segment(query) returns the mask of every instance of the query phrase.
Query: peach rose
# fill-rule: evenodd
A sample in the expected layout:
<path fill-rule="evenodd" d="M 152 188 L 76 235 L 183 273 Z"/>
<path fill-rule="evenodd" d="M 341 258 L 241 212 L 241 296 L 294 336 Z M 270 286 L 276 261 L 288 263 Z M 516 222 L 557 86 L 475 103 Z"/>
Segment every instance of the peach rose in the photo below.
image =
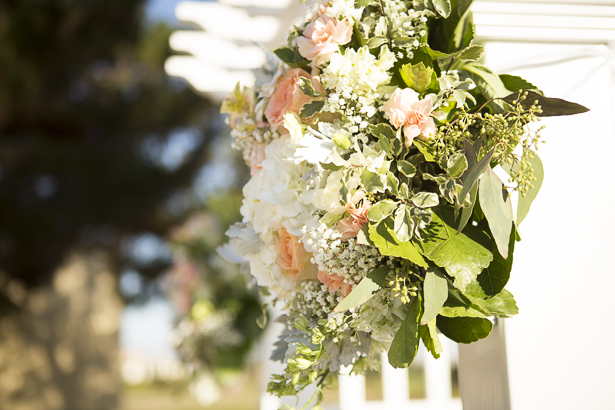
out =
<path fill-rule="evenodd" d="M 298 242 L 298 238 L 289 233 L 284 227 L 278 231 L 279 237 L 279 241 L 276 247 L 277 257 L 276 261 L 286 276 L 295 277 L 304 267 L 304 257 L 306 253 L 303 244 Z"/>
<path fill-rule="evenodd" d="M 302 106 L 313 99 L 301 92 L 299 76 L 312 80 L 311 75 L 304 70 L 297 68 L 289 70 L 279 78 L 273 92 L 269 103 L 265 111 L 265 115 L 270 124 L 274 126 L 280 126 L 283 122 L 283 116 L 288 112 L 292 112 L 298 114 Z"/>
<path fill-rule="evenodd" d="M 340 220 L 335 229 L 342 234 L 342 240 L 346 241 L 351 238 L 356 237 L 364 224 L 368 222 L 367 213 L 371 208 L 371 204 L 366 199 L 359 208 L 356 208 L 350 203 L 347 209 L 351 217 Z"/>
<path fill-rule="evenodd" d="M 339 289 L 344 297 L 348 296 L 352 289 L 352 285 L 344 282 L 344 280 L 342 277 L 335 274 L 330 274 L 324 271 L 318 271 L 318 280 L 324 284 L 328 285 L 330 293 L 335 293 Z"/>
<path fill-rule="evenodd" d="M 433 107 L 429 97 L 419 101 L 419 93 L 409 88 L 404 89 L 396 89 L 390 98 L 384 106 L 384 111 L 388 116 L 391 123 L 395 128 L 399 128 L 403 126 L 403 130 L 406 141 L 405 142 L 406 146 L 410 146 L 414 137 L 419 137 L 428 138 L 436 132 L 436 127 L 431 114 Z"/>
<path fill-rule="evenodd" d="M 255 175 L 262 167 L 261 165 L 265 158 L 265 151 L 266 145 L 260 143 L 257 147 L 252 150 L 249 161 L 250 171 L 251 176 Z"/>
<path fill-rule="evenodd" d="M 322 15 L 308 25 L 304 31 L 303 36 L 298 38 L 297 41 L 299 52 L 303 57 L 313 61 L 316 66 L 329 61 L 330 55 L 339 50 L 339 45 L 344 45 L 350 42 L 352 35 L 352 25 L 346 20 L 341 21 L 326 15 Z"/>

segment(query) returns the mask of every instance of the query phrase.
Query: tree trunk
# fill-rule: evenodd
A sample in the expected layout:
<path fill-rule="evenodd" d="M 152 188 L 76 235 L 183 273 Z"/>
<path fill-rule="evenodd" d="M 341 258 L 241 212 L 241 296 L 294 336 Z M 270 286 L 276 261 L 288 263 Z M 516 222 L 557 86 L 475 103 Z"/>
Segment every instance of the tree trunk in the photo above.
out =
<path fill-rule="evenodd" d="M 33 290 L 27 297 L 20 312 L 0 317 L 0 402 L 2 408 L 14 410 L 117 410 L 120 386 L 118 350 L 118 332 L 121 301 L 117 293 L 116 276 L 110 272 L 108 260 L 104 252 L 93 250 L 81 250 L 72 253 L 58 270 L 51 285 L 47 287 Z"/>

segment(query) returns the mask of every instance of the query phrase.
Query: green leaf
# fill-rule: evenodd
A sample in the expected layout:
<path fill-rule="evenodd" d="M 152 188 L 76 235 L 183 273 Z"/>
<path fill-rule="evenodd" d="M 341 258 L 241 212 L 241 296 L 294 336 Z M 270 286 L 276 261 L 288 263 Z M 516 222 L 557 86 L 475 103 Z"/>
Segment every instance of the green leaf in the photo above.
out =
<path fill-rule="evenodd" d="M 394 223 L 394 232 L 397 239 L 402 242 L 407 242 L 410 240 L 414 225 L 414 223 L 409 216 L 407 210 L 405 206 L 400 206 L 397 210 L 395 214 Z"/>
<path fill-rule="evenodd" d="M 321 93 L 315 90 L 314 88 L 311 80 L 307 78 L 303 77 L 299 77 L 300 87 L 302 91 L 306 96 L 314 98 L 323 96 L 324 94 Z"/>
<path fill-rule="evenodd" d="M 416 206 L 420 208 L 425 208 L 437 206 L 439 203 L 439 198 L 437 194 L 429 192 L 420 192 L 413 196 L 411 202 Z"/>
<path fill-rule="evenodd" d="M 485 98 L 486 100 L 497 99 L 489 103 L 495 111 L 501 112 L 505 110 L 503 105 L 499 99 L 502 99 L 510 94 L 510 91 L 506 89 L 499 76 L 494 73 L 489 69 L 478 63 L 473 62 L 462 65 L 461 69 L 468 71 L 481 93 Z"/>
<path fill-rule="evenodd" d="M 375 0 L 355 0 L 355 8 L 358 8 L 365 7 L 372 3 Z"/>
<path fill-rule="evenodd" d="M 534 171 L 534 176 L 537 180 L 533 182 L 533 188 L 528 191 L 525 196 L 519 194 L 517 212 L 517 226 L 524 220 L 528 213 L 531 205 L 540 190 L 544 177 L 544 171 L 542 162 L 536 153 L 533 153 L 533 159 L 528 159 Z"/>
<path fill-rule="evenodd" d="M 506 74 L 499 75 L 499 76 L 507 90 L 514 92 L 521 90 L 533 90 L 541 94 L 543 93 L 536 86 L 531 83 L 520 77 Z"/>
<path fill-rule="evenodd" d="M 452 318 L 457 317 L 473 317 L 484 318 L 485 316 L 483 313 L 469 306 L 443 306 L 439 313 L 439 315 Z"/>
<path fill-rule="evenodd" d="M 418 331 L 419 325 L 418 321 L 421 313 L 421 304 L 420 297 L 416 296 L 407 315 L 391 344 L 388 354 L 389 363 L 395 368 L 406 368 L 410 366 L 415 358 L 418 350 L 418 342 L 419 338 Z"/>
<path fill-rule="evenodd" d="M 459 203 L 463 203 L 468 193 L 472 188 L 482 174 L 489 165 L 494 153 L 495 148 L 488 153 L 475 165 L 470 167 L 467 172 L 464 176 L 463 181 L 463 188 L 458 198 Z"/>
<path fill-rule="evenodd" d="M 435 9 L 435 11 L 439 14 L 444 18 L 448 18 L 451 12 L 451 5 L 450 0 L 431 0 Z"/>
<path fill-rule="evenodd" d="M 361 181 L 365 188 L 369 192 L 384 192 L 385 187 L 382 180 L 382 176 L 380 174 L 371 172 L 367 168 L 362 171 L 361 176 Z"/>
<path fill-rule="evenodd" d="M 308 118 L 311 117 L 317 113 L 320 112 L 323 107 L 325 102 L 323 101 L 314 101 L 303 105 L 300 111 L 300 117 L 304 118 Z"/>
<path fill-rule="evenodd" d="M 452 178 L 457 178 L 461 177 L 468 167 L 468 161 L 465 156 L 461 153 L 455 153 L 448 159 L 447 164 L 447 171 L 448 175 Z"/>
<path fill-rule="evenodd" d="M 463 207 L 461 210 L 461 215 L 458 230 L 460 232 L 462 231 L 471 217 L 473 212 L 474 206 L 476 202 L 478 191 L 478 184 L 474 184 L 470 191 L 470 197 L 471 205 L 467 207 Z"/>
<path fill-rule="evenodd" d="M 511 317 L 518 314 L 519 311 L 513 296 L 511 293 L 504 289 L 498 294 L 490 298 L 473 297 L 472 295 L 474 290 L 483 291 L 477 283 L 473 283 L 468 290 L 463 296 L 469 300 L 471 307 L 489 316 L 504 317 L 504 318 Z"/>
<path fill-rule="evenodd" d="M 520 103 L 525 109 L 529 109 L 536 101 L 541 108 L 543 113 L 536 113 L 536 116 L 542 117 L 572 115 L 587 112 L 590 110 L 589 109 L 581 105 L 557 98 L 549 98 L 541 95 L 533 91 L 518 91 L 502 98 L 504 100 L 511 103 L 518 99 L 521 93 L 527 93 L 527 97 Z"/>
<path fill-rule="evenodd" d="M 376 292 L 382 287 L 388 274 L 390 269 L 388 265 L 383 265 L 370 272 L 361 281 L 337 306 L 334 310 L 334 312 L 342 312 L 352 308 L 354 308 L 363 304 L 373 297 Z"/>
<path fill-rule="evenodd" d="M 494 296 L 502 291 L 510 278 L 510 273 L 512 269 L 514 247 L 515 245 L 515 227 L 511 233 L 511 237 L 509 243 L 508 257 L 506 258 L 502 257 L 499 252 L 494 254 L 493 260 L 487 268 L 486 268 L 478 275 L 477 280 L 486 296 Z"/>
<path fill-rule="evenodd" d="M 366 44 L 370 49 L 377 48 L 386 43 L 387 42 L 387 38 L 383 36 L 376 36 L 369 39 Z"/>
<path fill-rule="evenodd" d="M 339 166 L 334 164 L 335 163 L 320 163 L 320 165 L 323 169 L 331 171 L 335 171 L 339 170 L 343 168 L 343 166 Z"/>
<path fill-rule="evenodd" d="M 422 141 L 419 139 L 415 138 L 412 142 L 419 150 L 424 156 L 426 160 L 427 161 L 431 162 L 435 162 L 435 158 L 432 153 L 431 149 L 427 143 Z"/>
<path fill-rule="evenodd" d="M 437 316 L 437 327 L 446 337 L 458 343 L 468 344 L 487 337 L 490 333 L 493 327 L 492 322 L 487 319 L 468 317 L 461 317 L 451 318 L 443 316 Z"/>
<path fill-rule="evenodd" d="M 286 64 L 294 65 L 295 63 L 295 52 L 291 49 L 287 47 L 280 47 L 282 48 L 275 49 L 274 52 L 275 55 Z"/>
<path fill-rule="evenodd" d="M 382 220 L 391 215 L 398 205 L 398 203 L 390 200 L 384 200 L 377 203 L 368 211 L 367 216 L 368 219 L 373 222 L 378 222 Z"/>
<path fill-rule="evenodd" d="M 380 136 L 379 139 L 378 144 L 381 149 L 389 155 L 392 155 L 391 143 L 388 138 L 384 136 Z"/>
<path fill-rule="evenodd" d="M 489 265 L 494 256 L 489 250 L 491 240 L 479 229 L 470 225 L 464 231 L 459 233 L 453 228 L 454 220 L 452 212 L 448 207 L 434 210 L 432 222 L 425 232 L 423 241 L 416 243 L 422 254 L 439 266 L 445 268 L 446 272 L 455 279 L 455 286 L 462 290 L 477 277 L 480 272 Z"/>
<path fill-rule="evenodd" d="M 411 163 L 404 160 L 400 160 L 398 161 L 397 162 L 397 167 L 400 172 L 404 175 L 408 177 L 412 177 L 415 175 L 416 171 L 416 167 L 412 164 Z"/>
<path fill-rule="evenodd" d="M 501 255 L 505 258 L 508 256 L 508 247 L 513 221 L 513 214 L 511 201 L 508 197 L 505 201 L 503 197 L 505 191 L 501 181 L 489 166 L 480 180 L 479 193 L 479 202 L 487 220 L 492 234 Z"/>
<path fill-rule="evenodd" d="M 428 267 L 428 263 L 419 252 L 412 242 L 400 242 L 394 237 L 393 228 L 393 219 L 390 217 L 376 225 L 370 224 L 369 229 L 369 238 L 378 248 L 381 254 L 387 256 L 397 256 L 408 260 L 422 267 Z"/>
<path fill-rule="evenodd" d="M 423 342 L 426 348 L 432 355 L 436 359 L 438 359 L 443 350 L 437 331 L 435 318 L 426 325 L 419 326 L 419 335 Z"/>
<path fill-rule="evenodd" d="M 392 193 L 397 197 L 399 197 L 399 191 L 398 189 L 399 185 L 399 181 L 394 175 L 394 174 L 389 171 L 387 174 L 387 186 Z"/>
<path fill-rule="evenodd" d="M 264 329 L 266 328 L 268 321 L 268 317 L 267 304 L 262 304 L 261 307 L 261 315 L 257 318 L 256 322 L 259 327 L 259 328 Z"/>
<path fill-rule="evenodd" d="M 333 141 L 335 145 L 343 150 L 349 149 L 351 145 L 350 141 L 346 135 L 340 132 L 338 132 L 333 136 L 332 141 Z"/>
<path fill-rule="evenodd" d="M 443 273 L 434 268 L 430 268 L 426 271 L 426 275 L 423 284 L 424 313 L 421 318 L 421 324 L 424 325 L 430 322 L 436 318 L 448 297 L 448 285 L 447 280 Z"/>
<path fill-rule="evenodd" d="M 426 67 L 423 62 L 420 62 L 414 65 L 408 64 L 403 65 L 399 71 L 403 80 L 407 86 L 422 94 L 428 89 L 431 83 L 434 72 L 431 67 Z"/>
<path fill-rule="evenodd" d="M 393 139 L 396 137 L 396 133 L 390 125 L 382 123 L 375 125 L 368 125 L 368 130 L 375 138 L 385 137 L 389 139 Z"/>

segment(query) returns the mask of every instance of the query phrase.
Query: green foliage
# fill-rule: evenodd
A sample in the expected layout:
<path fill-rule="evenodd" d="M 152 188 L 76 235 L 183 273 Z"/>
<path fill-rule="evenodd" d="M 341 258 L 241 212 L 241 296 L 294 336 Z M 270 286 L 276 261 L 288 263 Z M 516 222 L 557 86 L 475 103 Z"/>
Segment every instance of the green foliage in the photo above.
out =
<path fill-rule="evenodd" d="M 532 182 L 530 185 L 528 190 L 520 195 L 518 199 L 518 204 L 516 222 L 518 226 L 524 220 L 528 213 L 531 205 L 537 196 L 542 184 L 544 177 L 544 171 L 542 163 L 537 154 L 529 150 L 525 150 L 528 155 L 524 155 L 527 159 L 528 164 L 533 171 L 532 174 Z"/>
<path fill-rule="evenodd" d="M 382 287 L 390 269 L 387 265 L 378 268 L 371 272 L 353 289 L 349 295 L 340 302 L 334 310 L 336 312 L 342 312 L 354 308 L 363 304 L 373 297 L 376 292 Z"/>
<path fill-rule="evenodd" d="M 430 67 L 426 67 L 422 61 L 414 65 L 410 64 L 404 64 L 400 70 L 401 76 L 406 85 L 421 94 L 427 91 L 430 87 L 432 83 L 437 84 L 436 76 L 434 70 Z"/>
<path fill-rule="evenodd" d="M 393 229 L 393 225 L 394 223 L 390 216 L 376 225 L 372 224 L 369 225 L 369 238 L 378 248 L 382 255 L 397 256 L 408 260 L 422 267 L 427 267 L 428 264 L 424 257 L 420 254 L 416 246 L 411 242 L 402 242 L 396 238 Z"/>
<path fill-rule="evenodd" d="M 436 318 L 448 297 L 448 285 L 447 280 L 443 273 L 434 268 L 429 268 L 426 272 L 423 287 L 424 311 L 421 320 L 421 325 L 425 325 L 427 324 Z"/>
<path fill-rule="evenodd" d="M 540 106 L 540 111 L 536 111 L 536 115 L 542 117 L 555 116 L 572 115 L 587 112 L 590 110 L 589 109 L 579 104 L 570 102 L 559 98 L 548 98 L 534 91 L 528 90 L 518 91 L 509 95 L 501 96 L 503 100 L 512 103 L 520 99 L 521 96 L 525 95 L 527 97 L 520 101 L 521 105 L 527 110 L 534 106 Z"/>
<path fill-rule="evenodd" d="M 388 354 L 389 363 L 396 368 L 406 368 L 410 366 L 414 360 L 418 350 L 419 334 L 418 330 L 419 326 L 419 319 L 421 315 L 422 307 L 420 297 L 416 297 L 413 302 L 407 315 L 392 342 Z"/>
<path fill-rule="evenodd" d="M 482 210 L 489 224 L 489 227 L 495 241 L 500 254 L 505 258 L 508 256 L 509 240 L 513 222 L 513 214 L 512 205 L 507 192 L 504 188 L 502 183 L 492 169 L 488 167 L 481 179 L 479 189 L 479 199 Z"/>
<path fill-rule="evenodd" d="M 436 359 L 440 358 L 440 353 L 442 353 L 443 349 L 438 335 L 436 323 L 436 318 L 425 325 L 419 326 L 419 335 L 423 343 L 426 348 L 432 355 Z"/>
<path fill-rule="evenodd" d="M 437 327 L 446 337 L 458 343 L 468 344 L 486 338 L 490 333 L 493 327 L 492 322 L 487 319 L 475 317 L 452 317 L 438 316 L 437 321 Z"/>
<path fill-rule="evenodd" d="M 515 237 L 516 231 L 513 226 L 509 243 L 508 254 L 506 258 L 502 257 L 499 253 L 494 253 L 494 257 L 490 265 L 481 272 L 477 278 L 483 292 L 488 296 L 494 296 L 501 292 L 509 279 L 512 268 L 514 247 L 515 245 Z"/>

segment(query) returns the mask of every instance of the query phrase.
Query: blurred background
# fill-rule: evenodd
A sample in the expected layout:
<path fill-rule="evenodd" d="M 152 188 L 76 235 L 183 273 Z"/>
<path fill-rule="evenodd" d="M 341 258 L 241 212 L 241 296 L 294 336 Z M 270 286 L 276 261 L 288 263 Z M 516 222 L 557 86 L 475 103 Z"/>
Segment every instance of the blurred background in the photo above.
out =
<path fill-rule="evenodd" d="M 296 0 L 239 0 L 179 2 L 175 0 L 0 0 L 0 410 L 128 410 L 259 409 L 264 381 L 261 376 L 269 348 L 257 323 L 263 320 L 261 302 L 246 273 L 222 260 L 214 250 L 224 242 L 224 231 L 240 217 L 241 188 L 248 178 L 247 168 L 231 148 L 229 133 L 219 112 L 220 99 L 239 80 L 248 85 L 257 80 L 266 55 L 252 40 L 272 49 L 283 42 L 291 22 L 303 13 Z M 614 164 L 611 153 L 615 151 L 615 1 L 552 0 L 530 1 L 476 0 L 474 8 L 478 39 L 487 46 L 486 64 L 498 72 L 520 75 L 541 87 L 547 95 L 569 99 L 590 107 L 590 114 L 548 122 L 543 160 L 547 173 L 540 197 L 524 224 L 510 286 L 521 307 L 520 317 L 507 321 L 508 368 L 513 409 L 613 408 L 615 356 L 612 351 L 615 278 L 610 260 L 615 222 L 609 217 L 615 197 Z M 408 375 L 410 396 L 420 399 L 430 395 L 421 359 Z M 368 375 L 367 400 L 381 400 L 383 387 L 379 375 Z M 452 397 L 459 397 L 454 351 L 445 375 Z M 329 405 L 337 402 L 336 390 L 327 395 Z"/>

